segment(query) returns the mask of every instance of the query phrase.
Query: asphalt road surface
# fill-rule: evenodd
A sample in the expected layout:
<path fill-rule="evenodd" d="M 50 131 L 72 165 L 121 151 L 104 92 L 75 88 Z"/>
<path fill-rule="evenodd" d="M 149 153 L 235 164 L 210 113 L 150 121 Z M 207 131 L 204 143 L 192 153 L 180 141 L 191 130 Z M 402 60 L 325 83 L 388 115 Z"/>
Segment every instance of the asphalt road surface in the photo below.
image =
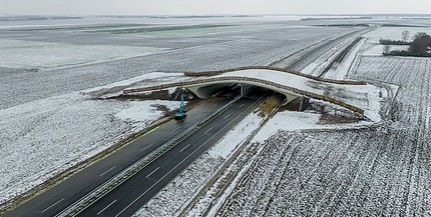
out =
<path fill-rule="evenodd" d="M 358 37 L 367 32 L 370 31 L 370 28 L 358 30 L 333 39 L 323 41 L 315 45 L 301 51 L 297 53 L 282 61 L 278 62 L 272 66 L 284 68 L 288 68 L 294 70 L 301 71 L 329 50 L 330 50 L 338 44 L 350 38 L 354 38 Z"/>
<path fill-rule="evenodd" d="M 151 198 L 200 155 L 210 147 L 252 110 L 251 104 L 255 106 L 256 99 L 248 98 L 242 98 L 235 103 L 210 122 L 167 153 L 142 170 L 118 188 L 110 193 L 82 212 L 80 216 L 91 216 L 96 215 L 103 210 L 103 216 L 111 216 L 108 214 L 122 213 L 121 216 L 130 216 L 147 202 Z M 68 207 L 114 176 L 162 145 L 172 138 L 205 118 L 233 99 L 231 98 L 216 103 L 203 104 L 188 112 L 188 118 L 182 123 L 171 121 L 133 142 L 116 152 L 72 176 L 61 183 L 46 191 L 20 206 L 6 213 L 4 217 L 23 217 L 54 216 Z M 114 196 L 114 200 L 108 201 Z"/>
<path fill-rule="evenodd" d="M 4 217 L 37 217 L 54 216 L 111 178 L 151 152 L 169 140 L 185 130 L 194 124 L 204 119 L 208 116 L 233 99 L 232 98 L 216 103 L 206 104 L 202 104 L 187 113 L 188 117 L 184 122 L 180 123 L 171 121 L 161 126 L 155 130 L 132 142 L 128 145 L 107 157 L 95 163 L 74 175 L 57 185 L 11 211 L 5 213 Z"/>
<path fill-rule="evenodd" d="M 131 216 L 193 162 L 203 153 L 206 151 L 218 141 L 230 130 L 258 106 L 260 101 L 257 95 L 252 98 L 242 98 L 231 105 L 216 118 L 177 145 L 168 152 L 153 162 L 93 204 L 77 216 Z M 264 97 L 260 95 L 260 100 Z"/>

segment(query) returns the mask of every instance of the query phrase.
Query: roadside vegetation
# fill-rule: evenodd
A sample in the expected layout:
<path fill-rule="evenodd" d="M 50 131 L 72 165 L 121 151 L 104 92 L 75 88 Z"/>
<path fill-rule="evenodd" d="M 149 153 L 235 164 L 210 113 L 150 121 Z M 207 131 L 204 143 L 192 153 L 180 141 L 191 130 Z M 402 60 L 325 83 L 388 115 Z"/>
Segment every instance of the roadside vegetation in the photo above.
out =
<path fill-rule="evenodd" d="M 273 95 L 267 98 L 259 107 L 259 114 L 257 114 L 261 117 L 264 117 L 270 114 L 274 108 L 281 104 L 281 96 L 277 94 L 273 94 Z"/>

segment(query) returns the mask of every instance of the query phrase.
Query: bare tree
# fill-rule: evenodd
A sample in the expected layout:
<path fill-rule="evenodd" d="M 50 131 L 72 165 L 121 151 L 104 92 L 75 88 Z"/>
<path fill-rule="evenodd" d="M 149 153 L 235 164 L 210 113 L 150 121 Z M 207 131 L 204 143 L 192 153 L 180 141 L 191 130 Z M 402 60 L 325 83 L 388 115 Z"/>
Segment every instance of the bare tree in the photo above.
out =
<path fill-rule="evenodd" d="M 387 54 L 386 55 L 390 53 L 390 46 L 389 45 L 385 45 L 383 50 L 383 54 Z"/>
<path fill-rule="evenodd" d="M 408 42 L 408 41 L 410 37 L 410 32 L 406 30 L 402 32 L 402 41 L 407 42 Z"/>
<path fill-rule="evenodd" d="M 426 37 L 429 35 L 427 33 L 423 32 L 418 32 L 411 38 L 414 40 L 418 39 L 419 38 Z"/>

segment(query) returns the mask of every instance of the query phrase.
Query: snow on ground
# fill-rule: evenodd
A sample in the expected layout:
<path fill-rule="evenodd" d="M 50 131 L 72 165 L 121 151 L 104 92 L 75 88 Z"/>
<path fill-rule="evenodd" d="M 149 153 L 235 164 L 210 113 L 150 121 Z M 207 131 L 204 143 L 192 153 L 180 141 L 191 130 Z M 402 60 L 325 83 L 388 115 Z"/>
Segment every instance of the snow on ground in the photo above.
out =
<path fill-rule="evenodd" d="M 408 27 L 382 27 L 375 30 L 364 35 L 364 37 L 366 37 L 370 39 L 370 43 L 379 43 L 380 38 L 381 39 L 398 40 L 402 40 L 402 32 L 405 31 L 409 31 L 410 35 L 410 37 L 413 37 L 416 33 L 421 32 L 425 32 L 430 35 L 431 35 L 431 30 L 430 28 Z"/>
<path fill-rule="evenodd" d="M 104 45 L 75 45 L 55 43 L 39 42 L 5 39 L 0 39 L 0 66 L 13 68 L 28 69 L 44 69 L 86 64 L 100 62 L 117 59 L 121 59 L 139 56 L 144 56 L 160 52 L 166 50 L 161 48 L 147 47 L 114 46 Z"/>
<path fill-rule="evenodd" d="M 272 119 L 271 118 L 268 122 L 259 132 L 253 139 L 252 142 L 263 142 L 270 137 L 280 131 L 292 131 L 310 129 L 339 129 L 354 128 L 372 124 L 372 122 L 362 121 L 357 123 L 351 124 L 342 124 L 338 125 L 328 124 L 319 124 L 321 114 L 317 113 L 305 112 L 287 111 L 278 112 Z"/>
<path fill-rule="evenodd" d="M 238 76 L 242 76 L 259 79 L 265 78 L 265 80 L 287 86 L 321 95 L 326 95 L 350 104 L 362 109 L 365 111 L 365 116 L 375 121 L 379 121 L 379 114 L 374 111 L 379 111 L 380 107 L 380 88 L 370 84 L 364 85 L 344 85 L 320 82 L 300 76 L 288 73 L 271 70 L 259 69 L 251 69 L 249 70 L 244 70 L 225 73 L 215 77 Z"/>
<path fill-rule="evenodd" d="M 385 48 L 385 45 L 380 45 L 379 40 L 383 39 L 392 40 L 402 40 L 402 31 L 408 31 L 410 36 L 408 40 L 412 40 L 412 38 L 416 33 L 420 32 L 424 32 L 428 34 L 431 34 L 430 28 L 424 28 L 402 27 L 381 27 L 364 35 L 367 39 L 366 44 L 362 48 L 362 49 L 359 53 L 366 56 L 381 56 Z M 389 51 L 398 50 L 407 50 L 410 46 L 389 45 Z"/>
<path fill-rule="evenodd" d="M 135 102 L 119 102 L 111 100 L 94 101 L 91 92 L 111 91 L 118 93 L 122 86 L 140 82 L 145 76 L 134 78 L 143 74 L 149 74 L 146 80 L 141 82 L 155 84 L 170 76 L 177 76 L 180 71 L 200 71 L 251 65 L 262 65 L 295 52 L 303 47 L 325 38 L 350 30 L 346 28 L 328 28 L 304 27 L 303 24 L 295 21 L 295 26 L 267 24 L 257 30 L 250 28 L 239 31 L 227 31 L 213 37 L 168 37 L 133 35 L 96 34 L 72 30 L 27 30 L 20 31 L 2 29 L 0 45 L 0 77 L 2 81 L 0 88 L 0 165 L 0 203 L 17 195 L 103 150 L 131 134 L 143 129 L 146 124 L 127 119 L 124 115 L 126 111 L 142 104 Z M 44 21 L 10 22 L 8 28 L 15 26 L 28 27 L 58 27 L 72 25 L 82 21 Z M 187 22 L 196 24 L 196 19 L 145 19 L 157 23 L 166 24 L 174 20 L 179 23 Z M 168 72 L 160 75 L 164 79 L 151 77 L 155 71 Z M 90 22 L 85 18 L 82 24 L 89 25 L 100 22 L 100 18 Z M 108 20 L 106 24 L 128 22 L 120 19 Z M 123 83 L 112 84 L 110 83 L 131 79 Z M 259 18 L 253 18 L 251 22 L 258 23 Z M 168 53 L 158 48 L 170 48 Z M 131 114 L 141 114 L 145 112 L 136 111 Z M 223 17 L 216 22 L 226 21 Z M 25 70 L 21 68 L 29 68 L 38 70 Z M 201 21 L 206 24 L 214 21 Z M 268 40 L 268 33 L 273 37 Z"/>
<path fill-rule="evenodd" d="M 331 49 L 326 52 L 317 59 L 312 63 L 303 69 L 302 68 L 301 72 L 316 76 L 319 76 L 324 70 L 336 57 L 339 54 L 350 44 L 354 41 L 354 38 L 349 38 L 348 40 L 344 40 L 343 42 L 336 45 Z M 343 78 L 338 79 L 342 81 Z"/>
<path fill-rule="evenodd" d="M 357 55 L 367 41 L 366 40 L 362 40 L 356 44 L 344 58 L 341 63 L 337 64 L 333 64 L 335 65 L 327 72 L 322 76 L 325 78 L 327 78 L 339 80 L 345 80 L 347 77 L 347 75 L 351 68 L 357 56 Z"/>
<path fill-rule="evenodd" d="M 234 190 L 227 198 L 219 211 L 217 216 L 333 216 L 430 216 L 431 204 L 430 162 L 431 156 L 430 148 L 431 129 L 429 125 L 431 118 L 430 82 L 431 76 L 429 72 L 431 64 L 429 58 L 403 58 L 371 57 L 364 57 L 354 75 L 360 78 L 394 84 L 401 86 L 391 110 L 380 124 L 368 127 L 370 128 L 301 130 L 291 131 L 289 127 L 282 124 L 280 128 L 287 128 L 275 134 L 263 143 L 264 147 L 250 167 L 234 185 Z M 316 117 L 304 118 L 300 116 L 289 118 L 301 123 L 300 127 L 307 127 L 315 121 Z M 262 136 L 260 141 L 266 136 Z"/>
<path fill-rule="evenodd" d="M 162 216 L 178 216 L 182 211 L 191 201 L 194 196 L 200 189 L 204 188 L 206 184 L 220 168 L 223 164 L 239 147 L 256 128 L 258 128 L 262 120 L 257 114 L 253 113 L 248 116 L 230 131 L 214 146 L 200 157 L 181 174 L 160 192 L 133 216 Z"/>
<path fill-rule="evenodd" d="M 126 122 L 131 122 L 135 127 L 140 128 L 144 128 L 150 124 L 159 117 L 163 116 L 164 112 L 157 110 L 157 105 L 163 105 L 167 106 L 171 110 L 175 110 L 178 106 L 178 102 L 174 101 L 150 100 L 152 101 L 135 101 L 129 102 L 129 108 L 121 110 L 114 116 Z"/>
<path fill-rule="evenodd" d="M 164 105 L 172 109 L 177 106 L 178 102 L 160 101 L 138 101 L 92 100 L 90 96 L 76 92 L 43 99 L 0 110 L 0 150 L 0 200 L 0 204 L 32 188 L 59 173 L 98 153 L 134 133 L 142 130 L 152 122 L 163 116 L 163 112 L 155 110 L 157 105 Z M 154 78 L 154 74 L 147 77 Z M 127 81 L 120 84 L 126 85 Z M 146 76 L 140 76 L 140 80 Z M 137 81 L 132 79 L 128 82 Z"/>

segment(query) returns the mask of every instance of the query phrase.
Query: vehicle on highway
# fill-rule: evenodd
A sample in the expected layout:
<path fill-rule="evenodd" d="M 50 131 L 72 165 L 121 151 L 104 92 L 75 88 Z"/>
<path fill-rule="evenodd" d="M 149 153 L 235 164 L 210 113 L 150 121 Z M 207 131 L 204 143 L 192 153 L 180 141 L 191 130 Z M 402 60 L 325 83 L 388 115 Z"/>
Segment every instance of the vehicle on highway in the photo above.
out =
<path fill-rule="evenodd" d="M 184 96 L 182 93 L 181 98 L 181 100 L 180 105 L 178 109 L 175 114 L 175 118 L 173 118 L 177 121 L 181 122 L 185 120 L 187 116 L 185 113 L 183 107 L 184 109 Z"/>

